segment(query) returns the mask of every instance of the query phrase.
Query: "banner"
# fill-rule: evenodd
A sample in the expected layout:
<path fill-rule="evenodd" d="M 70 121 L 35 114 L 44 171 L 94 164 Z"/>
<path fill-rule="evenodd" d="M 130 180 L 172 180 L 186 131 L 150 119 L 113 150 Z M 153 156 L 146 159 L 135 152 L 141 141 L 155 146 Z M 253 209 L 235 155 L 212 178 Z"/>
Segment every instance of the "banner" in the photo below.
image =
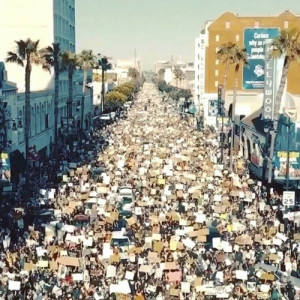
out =
<path fill-rule="evenodd" d="M 275 157 L 275 163 L 274 178 L 278 180 L 284 180 L 286 179 L 287 169 L 287 160 L 288 152 L 286 151 L 277 151 Z M 289 151 L 289 179 L 292 180 L 300 180 L 300 152 L 298 151 Z"/>
<path fill-rule="evenodd" d="M 265 73 L 265 41 L 267 40 L 276 38 L 279 34 L 279 28 L 252 28 L 250 29 L 244 29 L 244 45 L 246 49 L 248 57 L 248 66 L 244 66 L 243 71 L 243 89 L 264 89 Z"/>
<path fill-rule="evenodd" d="M 0 180 L 6 182 L 10 182 L 11 178 L 11 173 L 10 162 L 9 155 L 10 154 L 2 152 L 4 153 L 0 153 L 0 157 L 1 161 L 0 166 Z"/>

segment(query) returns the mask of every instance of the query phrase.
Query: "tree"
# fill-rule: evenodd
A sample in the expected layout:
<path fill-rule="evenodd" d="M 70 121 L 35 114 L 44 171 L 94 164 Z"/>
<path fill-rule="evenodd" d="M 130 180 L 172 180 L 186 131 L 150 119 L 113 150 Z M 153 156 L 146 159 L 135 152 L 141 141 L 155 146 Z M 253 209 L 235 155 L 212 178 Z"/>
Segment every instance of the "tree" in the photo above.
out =
<path fill-rule="evenodd" d="M 216 55 L 218 60 L 221 60 L 222 63 L 226 65 L 225 66 L 223 81 L 222 98 L 222 99 L 225 103 L 225 95 L 227 84 L 228 75 L 229 69 L 229 65 L 234 63 L 234 56 L 236 44 L 232 43 L 233 42 L 229 42 L 222 45 L 221 46 Z"/>
<path fill-rule="evenodd" d="M 242 48 L 235 44 L 231 50 L 231 54 L 230 56 L 231 58 L 230 63 L 235 65 L 234 73 L 234 77 L 233 96 L 232 110 L 231 119 L 232 123 L 231 134 L 231 140 L 230 147 L 231 145 L 230 158 L 230 168 L 232 171 L 233 163 L 234 139 L 235 121 L 235 111 L 237 94 L 238 84 L 238 75 L 240 68 L 241 65 L 248 65 L 247 55 L 246 48 Z"/>
<path fill-rule="evenodd" d="M 165 73 L 165 69 L 159 69 L 158 73 L 158 77 L 160 80 L 164 80 Z"/>
<path fill-rule="evenodd" d="M 95 67 L 96 61 L 96 57 L 93 55 L 92 50 L 82 50 L 78 57 L 78 62 L 79 66 L 83 71 L 83 77 L 82 90 L 83 94 L 85 93 L 86 86 L 87 80 L 87 72 Z M 82 96 L 81 101 L 81 129 L 83 129 L 84 117 L 84 95 Z"/>
<path fill-rule="evenodd" d="M 184 74 L 182 70 L 179 67 L 175 67 L 174 72 L 173 70 L 174 76 L 174 77 L 176 80 L 176 86 L 178 89 L 178 79 L 180 82 L 181 85 L 181 80 L 184 79 Z"/>
<path fill-rule="evenodd" d="M 31 39 L 23 40 L 16 41 L 17 47 L 16 52 L 9 51 L 5 62 L 9 62 L 16 63 L 24 68 L 25 65 L 25 127 L 25 157 L 27 161 L 29 150 L 29 142 L 31 121 L 30 118 L 31 111 L 30 96 L 30 89 L 31 79 L 32 65 L 41 65 L 42 69 L 46 70 L 50 72 L 50 66 L 45 59 L 40 55 L 38 47 L 39 47 L 39 41 L 33 41 Z M 27 162 L 26 175 L 26 184 L 28 187 L 29 181 L 29 173 L 28 164 Z"/>
<path fill-rule="evenodd" d="M 105 57 L 101 57 L 98 61 L 99 65 L 100 68 L 101 66 L 102 74 L 102 82 L 101 99 L 101 108 L 103 112 L 104 104 L 104 94 L 105 90 L 104 77 L 106 71 L 112 68 L 112 66 L 108 61 L 107 57 L 103 56 Z"/>
<path fill-rule="evenodd" d="M 128 76 L 132 78 L 133 79 L 135 79 L 139 77 L 140 75 L 139 71 L 135 68 L 131 68 L 131 66 L 128 70 Z"/>
<path fill-rule="evenodd" d="M 184 99 L 187 100 L 192 97 L 192 93 L 190 89 L 179 89 L 178 94 L 179 98 L 180 97 L 186 98 Z"/>
<path fill-rule="evenodd" d="M 119 92 L 125 95 L 126 95 L 127 99 L 131 99 L 132 98 L 133 90 L 134 89 L 128 88 L 130 87 L 123 85 L 121 85 L 115 88 L 116 93 L 117 92 Z"/>
<path fill-rule="evenodd" d="M 82 92 L 84 93 L 85 91 L 87 79 L 87 72 L 95 67 L 96 61 L 96 57 L 93 55 L 92 50 L 82 50 L 78 57 L 78 63 L 80 67 L 83 71 L 83 83 Z"/>
<path fill-rule="evenodd" d="M 60 50 L 59 43 L 53 43 L 53 47 L 48 46 L 50 47 L 45 48 L 40 51 L 42 56 L 46 61 L 48 64 L 54 67 L 55 82 L 54 99 L 54 127 L 55 125 L 54 134 L 55 146 L 57 149 L 58 137 L 58 110 L 59 86 L 60 64 L 60 56 L 59 58 Z"/>
<path fill-rule="evenodd" d="M 275 121 L 273 127 L 274 131 L 272 133 L 271 137 L 271 141 L 268 172 L 268 183 L 271 183 L 273 171 L 273 158 L 275 145 L 275 141 L 277 133 L 279 116 L 282 98 L 287 79 L 287 77 L 291 62 L 300 60 L 300 46 L 299 31 L 295 29 L 292 29 L 288 31 L 284 30 L 280 32 L 280 36 L 275 39 L 272 44 L 273 48 L 273 52 L 272 54 L 274 58 L 283 57 L 284 60 L 280 82 L 276 95 L 274 106 L 274 111 L 273 115 Z"/>
<path fill-rule="evenodd" d="M 67 113 L 68 117 L 72 118 L 72 114 L 73 94 L 73 78 L 74 72 L 76 68 L 79 64 L 77 55 L 74 53 L 69 51 L 65 51 L 60 54 L 61 58 L 61 69 L 64 71 L 68 71 L 69 89 L 69 97 L 67 103 Z"/>
<path fill-rule="evenodd" d="M 115 90 L 111 92 L 110 92 L 106 95 L 106 99 L 110 101 L 114 100 L 127 101 L 128 97 L 124 94 L 116 90 Z"/>

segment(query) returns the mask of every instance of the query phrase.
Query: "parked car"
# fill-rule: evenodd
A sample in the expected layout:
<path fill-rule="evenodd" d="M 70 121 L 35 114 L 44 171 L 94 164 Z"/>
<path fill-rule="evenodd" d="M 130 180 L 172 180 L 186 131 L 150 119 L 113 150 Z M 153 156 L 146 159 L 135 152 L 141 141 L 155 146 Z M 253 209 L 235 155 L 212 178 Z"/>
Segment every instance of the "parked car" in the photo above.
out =
<path fill-rule="evenodd" d="M 133 214 L 132 203 L 126 203 L 120 202 L 122 203 L 119 203 L 118 207 L 119 215 L 126 218 L 130 218 Z"/>
<path fill-rule="evenodd" d="M 72 223 L 72 225 L 76 226 L 78 228 L 82 228 L 88 225 L 90 220 L 90 216 L 81 214 L 74 216 Z"/>
<path fill-rule="evenodd" d="M 134 202 L 135 198 L 134 197 L 134 193 L 132 187 L 128 185 L 127 185 L 119 188 L 119 202 L 117 208 L 118 206 L 119 214 L 123 217 L 124 217 L 128 218 L 132 216 L 133 212 Z"/>
<path fill-rule="evenodd" d="M 110 243 L 112 247 L 116 247 L 121 248 L 121 249 L 123 252 L 126 251 L 128 252 L 131 247 L 131 243 L 128 237 L 124 235 L 123 231 L 115 231 L 112 233 L 112 237 Z"/>
<path fill-rule="evenodd" d="M 119 197 L 121 201 L 125 198 L 127 198 L 126 203 L 130 203 L 134 202 L 134 192 L 132 187 L 128 185 L 129 186 L 121 186 L 119 189 Z"/>

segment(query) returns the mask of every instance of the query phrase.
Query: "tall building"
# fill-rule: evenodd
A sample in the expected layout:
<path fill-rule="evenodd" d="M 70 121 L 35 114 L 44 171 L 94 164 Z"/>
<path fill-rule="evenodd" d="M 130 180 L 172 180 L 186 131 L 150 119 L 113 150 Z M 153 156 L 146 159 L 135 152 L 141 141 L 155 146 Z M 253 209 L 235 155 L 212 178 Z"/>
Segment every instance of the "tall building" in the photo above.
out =
<path fill-rule="evenodd" d="M 39 49 L 50 46 L 54 43 L 59 43 L 61 51 L 70 51 L 75 52 L 76 47 L 75 36 L 75 0 L 2 0 L 0 12 L 0 34 L 1 38 L 0 49 L 0 62 L 5 61 L 8 51 L 16 52 L 16 45 L 15 41 L 30 39 L 34 41 L 39 41 Z M 50 74 L 39 66 L 33 65 L 31 75 L 31 109 L 30 146 L 34 147 L 42 156 L 49 154 L 50 146 L 54 141 L 54 70 L 52 69 Z M 16 83 L 18 90 L 18 94 L 13 101 L 8 101 L 8 106 L 11 112 L 13 118 L 19 119 L 21 124 L 24 124 L 25 116 L 25 79 L 25 69 L 15 63 L 5 63 L 5 67 L 8 81 Z M 77 128 L 81 128 L 83 123 L 83 128 L 89 127 L 92 114 L 92 100 L 91 89 L 87 88 L 85 94 L 82 93 L 82 86 L 76 83 L 76 75 L 74 74 L 72 113 L 74 119 L 74 123 Z M 67 115 L 68 85 L 68 79 L 67 72 L 60 73 L 59 86 L 58 127 L 61 134 L 64 132 L 61 127 Z M 24 131 L 19 130 L 18 135 L 13 141 L 11 152 L 18 150 L 24 154 L 25 150 Z M 83 120 L 80 110 L 84 111 Z M 84 98 L 84 103 L 80 100 Z"/>
<path fill-rule="evenodd" d="M 201 102 L 204 106 L 207 123 L 211 124 L 215 124 L 217 108 L 215 104 L 217 97 L 217 91 L 218 85 L 223 83 L 225 66 L 222 62 L 218 60 L 216 54 L 221 45 L 230 41 L 239 45 L 249 47 L 255 51 L 264 51 L 264 40 L 268 38 L 274 38 L 274 34 L 280 31 L 295 28 L 300 30 L 300 15 L 295 15 L 289 11 L 285 11 L 277 16 L 242 16 L 229 12 L 223 14 L 215 20 L 207 22 L 199 35 L 195 41 L 195 100 L 196 104 Z M 259 84 L 259 79 L 256 85 L 250 83 L 251 79 L 250 74 L 252 70 L 250 64 L 250 68 L 245 68 L 239 72 L 237 100 L 238 100 L 236 112 L 239 115 L 247 115 L 258 109 L 262 106 L 263 96 L 263 85 Z M 292 63 L 289 71 L 288 78 L 287 91 L 291 93 L 300 95 L 300 87 L 298 77 L 300 73 L 300 65 L 296 63 Z M 226 108 L 228 111 L 232 102 L 233 92 L 234 68 L 232 65 L 229 69 L 225 100 Z M 255 46 L 252 41 L 259 43 Z"/>
<path fill-rule="evenodd" d="M 8 51 L 15 51 L 16 47 L 15 41 L 20 40 L 25 40 L 29 38 L 34 41 L 39 40 L 39 48 L 50 46 L 55 42 L 60 43 L 60 47 L 62 51 L 75 51 L 75 0 L 25 0 L 2 0 L 0 14 L 0 34 L 1 38 L 0 49 L 0 61 L 5 61 Z M 38 66 L 33 66 L 31 78 L 31 91 L 41 91 L 49 88 L 53 88 L 53 79 L 54 75 L 52 71 L 50 75 Z M 20 92 L 25 91 L 24 76 L 19 65 L 11 63 L 7 63 L 6 68 L 8 75 L 8 79 L 13 82 L 16 82 Z M 61 91 L 67 90 L 68 81 L 66 76 L 62 76 L 60 86 Z"/>

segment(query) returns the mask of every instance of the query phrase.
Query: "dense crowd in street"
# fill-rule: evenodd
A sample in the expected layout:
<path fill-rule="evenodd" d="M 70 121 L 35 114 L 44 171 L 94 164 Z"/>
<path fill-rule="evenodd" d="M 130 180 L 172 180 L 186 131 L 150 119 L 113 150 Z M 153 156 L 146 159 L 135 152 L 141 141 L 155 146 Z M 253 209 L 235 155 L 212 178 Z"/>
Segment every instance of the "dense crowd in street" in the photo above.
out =
<path fill-rule="evenodd" d="M 198 132 L 192 118 L 183 119 L 169 102 L 164 101 L 152 83 L 145 83 L 125 119 L 121 119 L 99 130 L 95 128 L 76 145 L 70 161 L 68 149 L 58 152 L 43 164 L 41 175 L 32 178 L 32 185 L 40 187 L 25 209 L 16 209 L 13 216 L 7 205 L 7 215 L 1 219 L 0 271 L 0 299 L 159 299 L 300 299 L 297 293 L 300 287 L 300 216 L 298 212 L 289 212 L 284 210 L 281 196 L 273 192 L 270 203 L 266 201 L 266 194 L 260 183 L 250 178 L 244 159 L 236 157 L 233 172 L 224 164 L 219 163 L 220 154 L 218 134 L 206 129 Z M 32 221 L 32 216 L 42 205 L 54 214 L 47 224 Z M 133 192 L 131 202 L 126 207 L 120 194 L 120 188 L 125 186 Z M 15 208 L 20 204 L 24 193 L 21 183 L 15 192 L 14 201 Z"/>

